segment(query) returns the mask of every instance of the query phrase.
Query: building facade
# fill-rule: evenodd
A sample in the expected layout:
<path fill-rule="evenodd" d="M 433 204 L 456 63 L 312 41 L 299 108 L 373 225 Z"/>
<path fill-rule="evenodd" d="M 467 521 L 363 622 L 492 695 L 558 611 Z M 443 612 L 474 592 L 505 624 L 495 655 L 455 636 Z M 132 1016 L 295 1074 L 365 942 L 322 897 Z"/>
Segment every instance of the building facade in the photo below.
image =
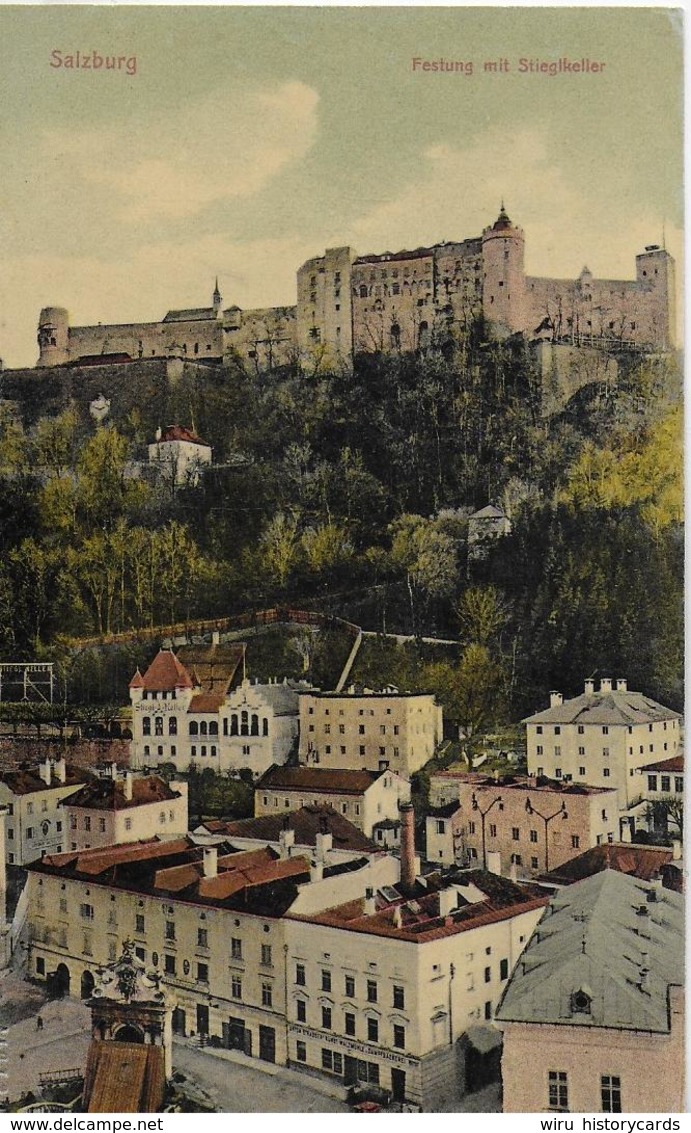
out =
<path fill-rule="evenodd" d="M 64 759 L 53 761 L 46 759 L 37 770 L 4 771 L 0 776 L 0 806 L 6 806 L 8 811 L 6 821 L 6 863 L 22 867 L 48 853 L 58 853 L 67 848 L 69 837 L 65 814 L 60 803 L 82 787 L 88 776 L 83 770 L 66 766 Z"/>
<path fill-rule="evenodd" d="M 590 847 L 613 842 L 618 838 L 618 798 L 615 788 L 593 787 L 564 781 L 525 776 L 493 777 L 474 772 L 445 771 L 431 778 L 431 796 L 439 798 L 455 795 L 458 801 L 437 807 L 427 819 L 427 859 L 441 864 L 478 863 L 508 876 L 512 868 L 521 875 L 533 876 L 557 867 Z"/>
<path fill-rule="evenodd" d="M 177 425 L 170 425 L 163 431 L 157 432 L 156 441 L 148 446 L 148 455 L 149 463 L 155 466 L 169 483 L 176 487 L 198 485 L 202 467 L 212 463 L 212 449 L 190 429 Z"/>
<path fill-rule="evenodd" d="M 553 898 L 504 992 L 496 1017 L 504 1033 L 502 1067 L 504 1112 L 540 1112 L 681 1113 L 684 1109 L 684 955 L 683 896 L 611 869 L 567 887 Z"/>
<path fill-rule="evenodd" d="M 52 306 L 41 311 L 38 333 L 39 366 L 53 366 L 104 355 L 137 358 L 171 356 L 194 360 L 219 361 L 239 356 L 254 369 L 270 369 L 297 362 L 327 366 L 351 365 L 354 353 L 379 351 L 391 353 L 451 347 L 465 337 L 472 321 L 482 315 L 498 334 L 520 332 L 534 340 L 581 345 L 628 346 L 667 351 L 675 346 L 675 262 L 665 249 L 651 243 L 635 259 L 635 279 L 597 280 L 586 266 L 575 280 L 527 276 L 525 270 L 525 235 L 502 207 L 496 220 L 475 237 L 404 251 L 361 255 L 348 246 L 331 248 L 304 263 L 297 272 L 296 306 L 246 310 L 234 305 L 224 310 L 217 283 L 210 308 L 169 311 L 160 322 L 72 327 L 66 309 Z"/>
<path fill-rule="evenodd" d="M 276 766 L 269 769 L 255 785 L 255 816 L 285 814 L 308 805 L 330 807 L 371 838 L 376 824 L 385 820 L 398 820 L 399 804 L 410 800 L 410 782 L 391 770 L 379 772 L 343 770 L 309 766 L 291 767 Z"/>
<path fill-rule="evenodd" d="M 408 778 L 432 758 L 443 737 L 442 709 L 436 702 L 434 695 L 425 693 L 400 693 L 394 688 L 377 692 L 369 690 L 358 692 L 352 688 L 342 693 L 314 691 L 300 695 L 300 733 L 299 756 L 301 762 L 326 768 L 377 771 L 388 769 Z"/>
<path fill-rule="evenodd" d="M 68 833 L 64 849 L 79 850 L 107 846 L 150 838 L 155 833 L 161 837 L 186 835 L 188 827 L 188 787 L 186 782 L 166 782 L 157 776 L 135 777 L 129 770 L 120 778 L 114 776 L 94 779 L 63 801 L 61 805 Z"/>
<path fill-rule="evenodd" d="M 684 790 L 684 757 L 681 752 L 676 756 L 645 765 L 637 772 L 641 777 L 643 794 L 642 819 L 645 826 L 649 831 L 668 835 L 683 842 Z"/>
<path fill-rule="evenodd" d="M 594 680 L 586 680 L 584 694 L 565 701 L 560 693 L 552 693 L 550 707 L 525 718 L 528 768 L 530 774 L 596 786 L 617 788 L 623 823 L 635 824 L 633 814 L 628 814 L 642 799 L 640 768 L 654 761 L 674 757 L 680 745 L 680 715 L 640 693 L 629 691 L 625 680 L 618 679 L 614 688 L 611 680 L 603 678 L 596 692 Z"/>

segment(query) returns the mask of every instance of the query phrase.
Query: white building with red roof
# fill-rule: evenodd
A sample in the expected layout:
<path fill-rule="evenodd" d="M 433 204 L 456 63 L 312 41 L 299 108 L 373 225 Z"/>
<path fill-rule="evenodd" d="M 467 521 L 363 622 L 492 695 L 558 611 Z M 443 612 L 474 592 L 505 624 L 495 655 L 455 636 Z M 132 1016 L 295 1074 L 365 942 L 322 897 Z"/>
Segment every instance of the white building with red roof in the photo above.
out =
<path fill-rule="evenodd" d="M 148 446 L 149 463 L 158 466 L 164 476 L 176 486 L 196 485 L 199 480 L 201 467 L 212 464 L 212 448 L 191 430 L 173 423 L 157 436 L 156 441 Z"/>
<path fill-rule="evenodd" d="M 65 849 L 75 851 L 136 841 L 156 835 L 166 837 L 186 835 L 188 827 L 188 786 L 186 782 L 166 782 L 158 776 L 134 776 L 130 770 L 121 777 L 113 775 L 91 780 L 63 802 L 68 834 Z"/>
<path fill-rule="evenodd" d="M 299 693 L 309 687 L 304 683 L 287 680 L 258 683 L 243 679 L 237 687 L 233 687 L 244 648 L 241 644 L 221 645 L 216 643 L 203 647 L 182 647 L 177 657 L 171 650 L 161 649 L 143 675 L 137 671 L 129 686 L 133 720 L 132 725 L 131 765 L 136 768 L 152 767 L 171 762 L 178 771 L 186 771 L 191 763 L 222 772 L 249 769 L 256 778 L 273 764 L 284 763 L 297 740 L 299 725 Z"/>

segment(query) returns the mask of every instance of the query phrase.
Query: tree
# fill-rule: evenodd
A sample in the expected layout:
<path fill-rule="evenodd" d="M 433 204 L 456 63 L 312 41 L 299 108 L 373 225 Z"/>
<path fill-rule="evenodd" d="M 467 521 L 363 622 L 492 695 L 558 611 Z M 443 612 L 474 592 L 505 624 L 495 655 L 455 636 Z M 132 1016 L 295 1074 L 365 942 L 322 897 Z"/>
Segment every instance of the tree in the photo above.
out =
<path fill-rule="evenodd" d="M 683 842 L 684 820 L 684 802 L 682 798 L 670 795 L 652 801 L 648 804 L 645 814 L 646 821 L 652 824 L 654 830 L 660 832 L 666 836 L 669 832 L 668 827 L 670 820 L 677 829 L 678 838 Z"/>
<path fill-rule="evenodd" d="M 456 604 L 456 611 L 465 640 L 486 647 L 497 641 L 508 619 L 508 612 L 503 597 L 494 585 L 470 587 Z"/>
<path fill-rule="evenodd" d="M 39 420 L 33 442 L 37 464 L 50 470 L 55 476 L 59 476 L 72 466 L 78 421 L 78 417 L 74 408 L 70 407 L 56 417 L 44 417 Z"/>
<path fill-rule="evenodd" d="M 298 561 L 300 543 L 296 518 L 279 511 L 265 528 L 260 540 L 260 549 L 265 564 L 270 574 L 279 584 L 281 588 L 285 587 L 288 577 Z"/>

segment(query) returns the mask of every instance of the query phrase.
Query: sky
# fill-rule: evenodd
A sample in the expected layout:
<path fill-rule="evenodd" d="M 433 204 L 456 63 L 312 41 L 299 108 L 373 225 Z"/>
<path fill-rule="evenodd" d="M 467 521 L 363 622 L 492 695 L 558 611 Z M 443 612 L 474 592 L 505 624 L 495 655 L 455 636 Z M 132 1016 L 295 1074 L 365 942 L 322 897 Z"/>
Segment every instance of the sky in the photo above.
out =
<path fill-rule="evenodd" d="M 72 325 L 160 320 L 169 308 L 209 305 L 216 275 L 225 306 L 251 307 L 294 304 L 296 268 L 328 247 L 351 244 L 361 255 L 477 236 L 497 215 L 501 201 L 526 234 L 526 270 L 532 274 L 574 278 L 586 264 L 597 277 L 634 278 L 636 252 L 663 239 L 681 267 L 682 185 L 682 37 L 679 14 L 667 9 L 88 7 L 0 6 L 0 354 L 7 368 L 36 364 L 36 321 L 43 305 L 67 307 Z M 605 63 L 596 73 L 521 73 L 519 60 L 559 60 Z M 63 66 L 76 52 L 136 60 L 136 72 Z M 421 66 L 442 58 L 464 65 L 449 74 Z M 507 60 L 508 70 L 485 71 L 484 64 Z"/>

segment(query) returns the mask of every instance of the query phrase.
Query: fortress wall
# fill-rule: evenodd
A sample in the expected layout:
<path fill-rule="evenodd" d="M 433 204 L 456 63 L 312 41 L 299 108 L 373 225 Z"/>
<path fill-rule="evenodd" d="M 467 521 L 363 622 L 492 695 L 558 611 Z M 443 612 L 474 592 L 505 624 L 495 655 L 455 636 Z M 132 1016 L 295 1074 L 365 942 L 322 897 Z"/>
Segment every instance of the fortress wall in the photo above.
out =
<path fill-rule="evenodd" d="M 87 355 L 124 352 L 135 358 L 166 355 L 173 344 L 179 345 L 187 357 L 218 358 L 222 355 L 222 328 L 220 320 L 210 320 L 112 325 L 84 327 L 70 327 L 68 340 L 70 357 L 74 359 Z"/>

